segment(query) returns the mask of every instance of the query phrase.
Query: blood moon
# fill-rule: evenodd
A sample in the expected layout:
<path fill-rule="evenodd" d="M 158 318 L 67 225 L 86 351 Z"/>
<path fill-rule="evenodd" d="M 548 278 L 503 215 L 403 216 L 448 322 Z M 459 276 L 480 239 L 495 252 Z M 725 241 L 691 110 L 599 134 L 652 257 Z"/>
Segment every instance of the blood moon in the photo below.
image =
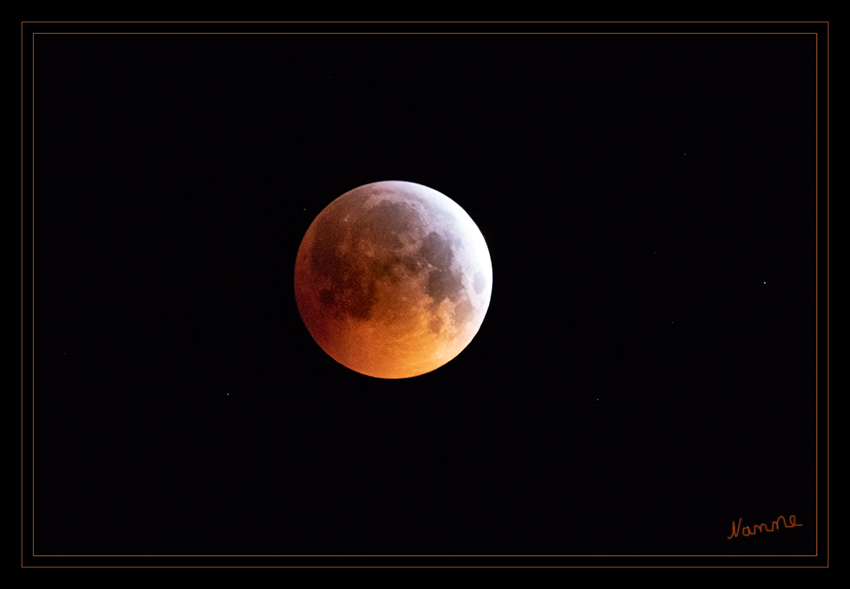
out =
<path fill-rule="evenodd" d="M 310 335 L 330 357 L 360 374 L 387 379 L 408 378 L 433 371 L 456 357 L 471 341 L 480 328 L 489 305 L 492 289 L 492 267 L 488 248 L 478 227 L 460 206 L 442 193 L 420 184 L 400 181 L 381 181 L 357 187 L 332 201 L 309 226 L 297 253 L 294 282 L 297 307 Z"/>

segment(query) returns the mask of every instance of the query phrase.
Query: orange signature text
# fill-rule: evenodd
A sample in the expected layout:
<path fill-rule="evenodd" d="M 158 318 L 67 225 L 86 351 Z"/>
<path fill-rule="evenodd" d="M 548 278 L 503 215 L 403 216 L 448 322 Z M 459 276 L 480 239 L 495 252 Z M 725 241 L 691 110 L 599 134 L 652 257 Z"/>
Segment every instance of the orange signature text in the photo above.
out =
<path fill-rule="evenodd" d="M 748 536 L 754 535 L 758 532 L 772 532 L 779 529 L 779 522 L 781 519 L 785 528 L 798 527 L 802 527 L 802 524 L 797 524 L 795 515 L 790 515 L 786 523 L 785 517 L 780 515 L 777 519 L 772 522 L 769 529 L 765 523 L 752 526 L 746 526 L 742 530 L 741 523 L 742 518 L 739 518 L 737 529 L 734 520 L 732 523 L 732 534 L 726 538 L 731 539 L 739 535 Z"/>

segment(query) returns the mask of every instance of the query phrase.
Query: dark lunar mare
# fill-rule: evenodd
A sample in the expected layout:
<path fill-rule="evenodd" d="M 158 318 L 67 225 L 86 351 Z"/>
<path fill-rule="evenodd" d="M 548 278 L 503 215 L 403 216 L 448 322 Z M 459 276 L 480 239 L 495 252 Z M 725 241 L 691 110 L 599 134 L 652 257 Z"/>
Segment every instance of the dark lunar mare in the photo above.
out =
<path fill-rule="evenodd" d="M 462 273 L 452 271 L 454 256 L 452 243 L 436 232 L 428 233 L 415 254 L 403 254 L 402 249 L 423 224 L 420 214 L 411 203 L 383 200 L 361 213 L 349 213 L 347 223 L 341 211 L 330 210 L 318 219 L 310 262 L 311 270 L 331 282 L 331 287 L 320 292 L 320 302 L 324 311 L 339 317 L 349 316 L 361 320 L 369 320 L 375 302 L 376 282 L 384 277 L 396 283 L 400 277 L 396 270 L 400 267 L 412 274 L 420 272 L 426 263 L 432 266 L 426 278 L 426 294 L 432 298 L 432 310 L 447 298 L 456 303 L 465 296 Z M 472 309 L 467 299 L 458 318 L 466 317 Z M 431 322 L 432 331 L 439 331 L 439 322 Z M 346 210 L 358 210 L 347 205 Z"/>

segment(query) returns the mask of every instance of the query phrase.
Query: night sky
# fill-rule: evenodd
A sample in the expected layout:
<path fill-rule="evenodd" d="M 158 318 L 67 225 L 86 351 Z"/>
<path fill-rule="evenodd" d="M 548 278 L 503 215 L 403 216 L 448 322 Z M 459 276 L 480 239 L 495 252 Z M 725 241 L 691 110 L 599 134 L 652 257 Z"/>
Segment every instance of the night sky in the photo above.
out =
<path fill-rule="evenodd" d="M 816 92 L 814 35 L 36 35 L 34 45 L 34 275 L 35 554 L 467 554 L 651 555 L 656 554 L 810 554 L 815 552 Z M 493 263 L 493 297 L 482 327 L 466 351 L 435 372 L 402 381 L 369 378 L 337 364 L 313 342 L 294 305 L 293 275 L 296 252 L 308 225 L 327 204 L 351 188 L 382 180 L 405 180 L 431 186 L 459 203 L 484 233 Z M 753 525 L 794 514 L 803 527 L 729 540 L 733 520 Z"/>

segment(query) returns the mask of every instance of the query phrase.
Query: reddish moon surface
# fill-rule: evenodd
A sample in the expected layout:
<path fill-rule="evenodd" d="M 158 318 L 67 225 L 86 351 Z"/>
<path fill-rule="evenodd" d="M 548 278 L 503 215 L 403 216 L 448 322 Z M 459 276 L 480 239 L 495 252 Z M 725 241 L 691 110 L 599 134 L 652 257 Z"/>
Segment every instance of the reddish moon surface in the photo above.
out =
<path fill-rule="evenodd" d="M 309 332 L 318 345 L 337 362 L 361 374 L 386 379 L 406 378 L 428 373 L 449 362 L 468 346 L 481 326 L 490 302 L 492 287 L 492 267 L 488 249 L 479 228 L 457 203 L 434 189 L 412 182 L 384 181 L 359 186 L 334 200 L 319 214 L 307 230 L 297 254 L 294 279 L 297 307 Z"/>

